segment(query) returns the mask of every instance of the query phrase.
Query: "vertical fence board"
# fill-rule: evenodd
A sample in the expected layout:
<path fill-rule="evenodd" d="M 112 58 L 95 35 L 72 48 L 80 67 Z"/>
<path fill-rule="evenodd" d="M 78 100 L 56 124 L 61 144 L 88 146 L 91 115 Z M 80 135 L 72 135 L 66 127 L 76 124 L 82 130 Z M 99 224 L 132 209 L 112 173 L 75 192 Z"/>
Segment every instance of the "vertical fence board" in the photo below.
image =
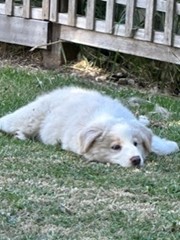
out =
<path fill-rule="evenodd" d="M 148 0 L 146 3 L 147 7 L 146 5 L 146 13 L 145 24 L 144 39 L 148 41 L 152 41 L 153 37 L 153 26 L 154 28 L 153 23 L 154 16 L 155 6 L 155 0 Z"/>
<path fill-rule="evenodd" d="M 42 17 L 44 20 L 48 20 L 49 18 L 49 12 L 50 4 L 50 0 L 43 0 L 42 5 Z"/>
<path fill-rule="evenodd" d="M 114 18 L 114 11 L 115 1 L 113 0 L 107 0 L 106 5 L 106 27 L 105 25 L 106 31 L 107 33 L 111 33 L 113 32 Z"/>
<path fill-rule="evenodd" d="M 95 1 L 97 0 L 87 0 L 86 16 L 86 28 L 90 30 L 93 30 L 94 29 L 94 25 L 95 19 L 94 20 L 95 12 Z"/>
<path fill-rule="evenodd" d="M 77 4 L 77 0 L 69 0 L 68 13 L 68 25 L 73 26 L 75 26 L 76 22 L 76 16 Z"/>
<path fill-rule="evenodd" d="M 128 37 L 132 37 L 133 23 L 134 18 L 134 14 L 136 2 L 136 0 L 127 0 L 126 7 L 126 14 L 125 29 L 125 36 Z"/>
<path fill-rule="evenodd" d="M 26 18 L 30 18 L 30 14 L 31 10 L 30 0 L 23 0 L 23 17 Z"/>
<path fill-rule="evenodd" d="M 56 0 L 51 0 L 50 3 L 50 21 L 55 22 L 57 21 L 58 15 L 58 2 L 60 1 Z"/>
<path fill-rule="evenodd" d="M 165 22 L 164 39 L 165 43 L 170 46 L 172 45 L 173 37 L 173 25 L 175 13 L 175 2 L 177 1 L 173 0 L 167 0 L 165 21 Z"/>
<path fill-rule="evenodd" d="M 13 0 L 6 0 L 5 5 L 5 14 L 8 15 L 12 15 L 13 11 Z"/>

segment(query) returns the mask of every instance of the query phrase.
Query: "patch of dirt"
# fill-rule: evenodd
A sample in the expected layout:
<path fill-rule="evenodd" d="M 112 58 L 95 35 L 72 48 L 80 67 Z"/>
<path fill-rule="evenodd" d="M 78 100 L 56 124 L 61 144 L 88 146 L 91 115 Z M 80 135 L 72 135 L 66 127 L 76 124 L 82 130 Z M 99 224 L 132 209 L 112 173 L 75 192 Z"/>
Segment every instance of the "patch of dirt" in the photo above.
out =
<path fill-rule="evenodd" d="M 177 84 L 172 87 L 172 84 L 168 85 L 164 87 L 159 86 L 159 82 L 154 81 L 150 81 L 146 78 L 143 78 L 131 73 L 127 68 L 120 64 L 116 65 L 114 70 L 109 71 L 102 67 L 97 67 L 93 61 L 87 57 L 80 53 L 78 60 L 74 62 L 70 62 L 66 65 L 62 65 L 56 70 L 57 72 L 77 77 L 85 78 L 92 81 L 95 81 L 100 84 L 109 84 L 117 88 L 127 86 L 143 90 L 148 90 L 151 94 L 164 93 L 169 95 L 180 96 L 180 88 Z M 9 66 L 15 66 L 21 68 L 25 68 L 35 70 L 39 69 L 46 70 L 43 65 L 42 50 L 38 50 L 30 51 L 30 48 L 22 46 L 8 44 L 4 43 L 0 43 L 0 67 Z M 105 59 L 105 55 L 103 61 L 108 61 L 109 58 Z"/>
<path fill-rule="evenodd" d="M 0 67 L 9 66 L 14 66 L 22 68 L 26 67 L 28 68 L 39 69 L 43 67 L 42 62 L 42 55 L 41 51 L 37 50 L 33 51 L 35 52 L 29 52 L 30 48 L 21 46 L 8 44 L 4 43 L 0 43 Z"/>

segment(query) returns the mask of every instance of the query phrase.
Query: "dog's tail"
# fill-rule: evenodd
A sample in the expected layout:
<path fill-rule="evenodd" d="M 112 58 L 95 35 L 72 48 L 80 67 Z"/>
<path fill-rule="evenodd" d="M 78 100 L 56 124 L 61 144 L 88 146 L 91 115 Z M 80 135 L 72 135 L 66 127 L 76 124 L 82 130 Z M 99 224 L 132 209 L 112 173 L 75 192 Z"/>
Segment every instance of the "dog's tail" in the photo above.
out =
<path fill-rule="evenodd" d="M 8 133 L 9 131 L 10 126 L 9 128 L 10 122 L 9 115 L 7 115 L 5 116 L 0 118 L 0 131 Z"/>
<path fill-rule="evenodd" d="M 167 155 L 172 153 L 177 152 L 179 151 L 179 147 L 177 143 L 173 141 L 168 140 L 163 138 L 157 137 L 159 136 L 154 135 L 152 139 L 151 151 L 157 154 L 158 155 Z"/>

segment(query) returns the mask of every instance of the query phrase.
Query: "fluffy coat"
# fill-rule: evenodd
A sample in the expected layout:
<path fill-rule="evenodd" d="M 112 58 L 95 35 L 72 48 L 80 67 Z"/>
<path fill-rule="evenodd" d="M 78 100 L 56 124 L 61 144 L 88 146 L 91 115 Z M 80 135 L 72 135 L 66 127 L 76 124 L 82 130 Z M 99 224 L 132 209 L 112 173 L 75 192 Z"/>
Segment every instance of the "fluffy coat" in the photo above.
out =
<path fill-rule="evenodd" d="M 124 167 L 135 166 L 143 166 L 145 158 L 149 152 L 154 152 L 161 155 L 175 152 L 179 150 L 177 143 L 155 136 L 150 129 L 146 127 L 141 119 L 137 120 L 131 111 L 121 104 L 119 100 L 111 98 L 96 91 L 83 89 L 76 87 L 63 87 L 55 90 L 49 93 L 40 96 L 32 102 L 24 106 L 12 113 L 6 115 L 0 119 L 0 130 L 15 136 L 17 138 L 23 140 L 36 137 L 45 144 L 52 144 L 50 145 L 60 144 L 63 149 L 71 151 L 84 156 L 88 161 L 94 161 L 116 163 Z"/>

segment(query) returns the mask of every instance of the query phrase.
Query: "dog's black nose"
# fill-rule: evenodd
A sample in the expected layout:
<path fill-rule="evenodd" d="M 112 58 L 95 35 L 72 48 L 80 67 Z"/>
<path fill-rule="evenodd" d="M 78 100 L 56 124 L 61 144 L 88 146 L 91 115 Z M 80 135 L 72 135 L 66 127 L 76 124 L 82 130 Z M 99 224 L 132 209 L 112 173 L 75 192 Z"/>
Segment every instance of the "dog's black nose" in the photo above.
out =
<path fill-rule="evenodd" d="M 141 162 L 141 160 L 139 156 L 135 156 L 130 159 L 130 160 L 133 166 L 139 166 Z"/>

